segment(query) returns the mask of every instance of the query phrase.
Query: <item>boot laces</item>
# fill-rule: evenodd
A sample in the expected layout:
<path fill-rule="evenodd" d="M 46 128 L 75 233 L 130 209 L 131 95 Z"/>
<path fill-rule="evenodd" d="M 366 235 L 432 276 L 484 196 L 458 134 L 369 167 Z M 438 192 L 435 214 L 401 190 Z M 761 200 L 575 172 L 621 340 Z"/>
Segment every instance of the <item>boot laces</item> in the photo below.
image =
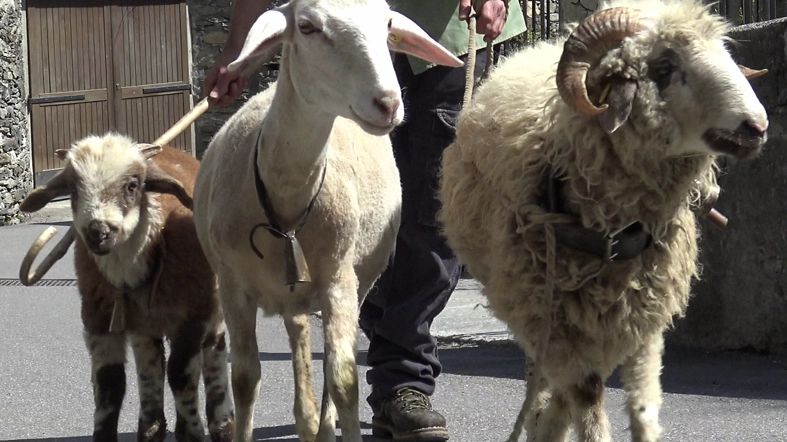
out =
<path fill-rule="evenodd" d="M 408 411 L 420 409 L 431 410 L 431 404 L 427 396 L 420 392 L 408 387 L 398 390 L 396 395 L 404 411 Z"/>

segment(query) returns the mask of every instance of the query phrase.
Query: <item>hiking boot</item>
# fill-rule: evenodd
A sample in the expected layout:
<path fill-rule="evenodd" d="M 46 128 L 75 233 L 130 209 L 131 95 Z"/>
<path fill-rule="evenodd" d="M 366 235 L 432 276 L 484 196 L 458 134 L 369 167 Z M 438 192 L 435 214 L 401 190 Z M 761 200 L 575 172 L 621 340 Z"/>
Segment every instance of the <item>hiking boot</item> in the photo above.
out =
<path fill-rule="evenodd" d="M 372 435 L 379 438 L 392 438 L 396 441 L 411 442 L 443 442 L 449 439 L 445 418 L 439 413 L 432 409 L 432 405 L 428 397 L 419 391 L 409 387 L 405 387 L 400 389 L 391 397 L 383 401 L 379 410 L 376 410 L 372 420 Z"/>

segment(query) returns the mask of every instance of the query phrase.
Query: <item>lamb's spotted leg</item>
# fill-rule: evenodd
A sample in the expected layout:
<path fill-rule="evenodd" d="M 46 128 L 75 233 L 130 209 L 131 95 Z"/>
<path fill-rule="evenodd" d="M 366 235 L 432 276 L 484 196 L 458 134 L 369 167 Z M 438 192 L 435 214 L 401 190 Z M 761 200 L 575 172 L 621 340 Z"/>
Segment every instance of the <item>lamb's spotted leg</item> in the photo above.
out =
<path fill-rule="evenodd" d="M 644 343 L 621 367 L 621 376 L 627 396 L 627 408 L 630 418 L 633 442 L 655 442 L 659 440 L 661 433 L 658 416 L 662 403 L 662 392 L 660 381 L 664 343 L 661 333 L 649 337 Z"/>
<path fill-rule="evenodd" d="M 93 441 L 98 442 L 116 442 L 118 421 L 126 386 L 125 369 L 125 351 L 126 339 L 124 334 L 93 334 L 85 332 L 84 338 L 91 358 L 92 380 L 95 404 Z"/>
<path fill-rule="evenodd" d="M 163 441 L 167 433 L 163 404 L 165 359 L 163 339 L 130 334 L 129 338 L 136 363 L 140 401 L 140 408 L 138 426 L 138 442 L 158 442 Z"/>
<path fill-rule="evenodd" d="M 527 387 L 525 403 L 523 407 L 526 411 L 527 442 L 563 442 L 568 439 L 570 424 L 569 407 L 564 393 L 559 391 L 553 391 L 537 364 L 528 359 L 526 377 Z"/>
<path fill-rule="evenodd" d="M 567 393 L 571 402 L 571 408 L 575 426 L 578 434 L 578 441 L 583 442 L 612 442 L 608 419 L 604 407 L 604 384 L 602 379 L 597 373 L 592 373 L 579 383 L 567 389 Z"/>
<path fill-rule="evenodd" d="M 225 328 L 222 322 L 219 328 L 209 334 L 203 345 L 203 374 L 206 396 L 206 416 L 209 431 L 212 442 L 228 442 L 232 440 L 234 433 L 234 407 L 229 392 L 227 348 Z"/>
<path fill-rule="evenodd" d="M 295 387 L 295 399 L 293 411 L 296 423 L 296 429 L 299 439 L 303 442 L 314 441 L 318 430 L 319 422 L 319 417 L 317 413 L 317 407 L 312 384 L 312 362 L 309 324 L 307 315 L 299 315 L 292 317 L 284 317 L 284 323 L 287 331 L 292 352 Z"/>
<path fill-rule="evenodd" d="M 202 362 L 202 344 L 205 333 L 205 324 L 187 318 L 171 339 L 171 352 L 167 367 L 167 373 L 171 389 L 174 397 L 176 410 L 176 420 L 175 437 L 178 442 L 203 442 L 205 431 L 199 413 L 199 393 L 198 388 Z"/>
<path fill-rule="evenodd" d="M 359 309 L 357 302 L 357 280 L 352 265 L 343 265 L 326 291 L 320 294 L 325 342 L 325 373 L 329 393 L 337 411 L 342 431 L 342 441 L 347 442 L 361 442 L 358 399 L 359 395 L 356 360 L 357 324 Z M 330 434 L 325 430 L 331 426 L 323 421 L 317 439 L 322 442 L 335 440 L 335 434 Z"/>

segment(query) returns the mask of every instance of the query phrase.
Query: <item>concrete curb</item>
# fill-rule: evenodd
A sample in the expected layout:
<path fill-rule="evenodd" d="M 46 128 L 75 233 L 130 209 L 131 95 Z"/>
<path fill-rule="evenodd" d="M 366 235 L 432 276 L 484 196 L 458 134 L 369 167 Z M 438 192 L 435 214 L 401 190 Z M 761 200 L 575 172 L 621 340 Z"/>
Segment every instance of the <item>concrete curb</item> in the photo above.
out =
<path fill-rule="evenodd" d="M 487 301 L 482 292 L 482 285 L 474 279 L 462 279 L 450 299 L 443 312 L 435 318 L 431 330 L 433 335 L 441 343 L 447 344 L 468 345 L 492 344 L 499 345 L 515 345 L 512 335 L 505 324 L 494 316 L 487 307 Z"/>

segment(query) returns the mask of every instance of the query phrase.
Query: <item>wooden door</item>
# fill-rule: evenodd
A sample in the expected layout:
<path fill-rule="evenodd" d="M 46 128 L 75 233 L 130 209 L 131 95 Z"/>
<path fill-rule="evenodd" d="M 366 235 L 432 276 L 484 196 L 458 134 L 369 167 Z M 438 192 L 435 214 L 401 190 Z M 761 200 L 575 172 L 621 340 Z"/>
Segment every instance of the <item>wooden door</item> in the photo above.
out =
<path fill-rule="evenodd" d="M 30 84 L 30 100 L 33 161 L 36 186 L 45 183 L 51 175 L 64 165 L 53 153 L 90 134 L 102 134 L 109 130 L 115 130 L 143 142 L 153 141 L 191 108 L 188 27 L 186 4 L 179 0 L 135 1 L 131 0 L 28 0 L 27 7 Z M 183 150 L 194 153 L 192 130 L 187 130 L 170 144 Z"/>
<path fill-rule="evenodd" d="M 110 22 L 109 11 L 99 1 L 77 7 L 70 7 L 74 0 L 29 0 L 27 9 L 28 25 L 31 123 L 32 127 L 33 164 L 37 184 L 43 173 L 62 167 L 62 162 L 53 154 L 56 149 L 66 148 L 74 141 L 91 133 L 101 133 L 110 129 L 114 124 L 111 83 L 111 64 L 107 34 Z"/>
<path fill-rule="evenodd" d="M 112 5 L 112 27 L 113 43 L 112 47 L 114 86 L 117 93 L 115 108 L 117 130 L 137 140 L 149 142 L 155 140 L 191 109 L 191 89 L 188 44 L 188 26 L 186 4 L 178 0 L 143 0 L 127 5 Z M 169 144 L 193 153 L 191 130 L 186 130 Z"/>

